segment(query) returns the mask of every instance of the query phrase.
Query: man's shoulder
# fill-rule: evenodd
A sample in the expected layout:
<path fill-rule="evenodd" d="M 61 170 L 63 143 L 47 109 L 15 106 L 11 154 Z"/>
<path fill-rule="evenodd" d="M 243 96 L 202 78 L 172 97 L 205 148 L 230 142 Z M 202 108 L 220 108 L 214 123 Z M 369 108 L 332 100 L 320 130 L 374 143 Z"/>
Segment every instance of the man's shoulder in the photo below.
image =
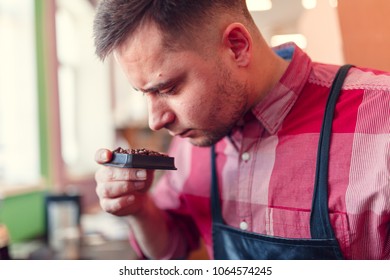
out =
<path fill-rule="evenodd" d="M 366 91 L 375 90 L 385 91 L 390 92 L 390 72 L 375 69 L 371 68 L 367 68 L 358 66 L 355 66 L 350 69 L 346 78 L 343 85 L 343 90 L 362 90 Z M 339 65 L 328 64 L 318 63 L 313 63 L 312 70 L 308 82 L 314 84 L 330 88 L 337 72 L 340 67 Z"/>
<path fill-rule="evenodd" d="M 353 67 L 350 71 L 343 88 L 347 90 L 352 90 L 356 89 L 358 90 L 373 91 L 371 90 L 379 91 L 390 92 L 390 73 L 383 71 L 374 69 L 359 67 Z"/>

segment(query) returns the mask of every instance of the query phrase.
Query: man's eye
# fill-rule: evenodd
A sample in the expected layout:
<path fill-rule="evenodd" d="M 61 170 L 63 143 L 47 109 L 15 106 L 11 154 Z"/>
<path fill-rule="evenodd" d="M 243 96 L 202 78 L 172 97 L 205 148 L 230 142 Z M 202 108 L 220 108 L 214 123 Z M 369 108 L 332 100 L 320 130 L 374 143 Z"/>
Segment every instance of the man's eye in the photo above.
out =
<path fill-rule="evenodd" d="M 162 96 L 166 96 L 176 94 L 177 90 L 176 86 L 173 87 L 159 91 L 158 90 L 154 91 L 142 91 L 136 90 L 136 92 L 140 92 L 145 96 L 152 94 L 153 95 Z"/>
<path fill-rule="evenodd" d="M 169 89 L 158 92 L 159 95 L 172 95 L 176 93 L 176 87 L 171 87 L 173 88 L 169 88 Z"/>

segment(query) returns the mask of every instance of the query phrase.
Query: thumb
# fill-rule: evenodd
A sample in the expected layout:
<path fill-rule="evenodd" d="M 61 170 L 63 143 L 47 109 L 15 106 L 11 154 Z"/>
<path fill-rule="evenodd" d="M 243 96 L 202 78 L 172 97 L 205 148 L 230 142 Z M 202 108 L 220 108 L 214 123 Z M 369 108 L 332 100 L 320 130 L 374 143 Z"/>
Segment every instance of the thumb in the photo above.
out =
<path fill-rule="evenodd" d="M 110 150 L 106 149 L 100 149 L 96 151 L 95 156 L 95 161 L 100 164 L 105 163 L 111 161 L 112 156 L 112 152 Z"/>

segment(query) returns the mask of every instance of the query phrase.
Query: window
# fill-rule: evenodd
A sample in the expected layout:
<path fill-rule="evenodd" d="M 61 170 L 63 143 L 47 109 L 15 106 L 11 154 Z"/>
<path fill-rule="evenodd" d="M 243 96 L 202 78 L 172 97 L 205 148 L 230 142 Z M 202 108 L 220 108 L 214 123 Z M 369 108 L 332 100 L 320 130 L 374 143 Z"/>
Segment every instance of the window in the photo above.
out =
<path fill-rule="evenodd" d="M 40 177 L 37 101 L 35 46 L 34 13 L 34 0 L 0 0 L 0 36 L 1 40 L 0 49 L 0 161 L 0 182 L 7 182 L 7 184 L 35 184 Z"/>
<path fill-rule="evenodd" d="M 96 170 L 96 164 L 93 159 L 96 150 L 103 147 L 112 148 L 115 138 L 115 133 L 112 109 L 111 90 L 109 64 L 104 64 L 95 56 L 92 33 L 94 13 L 94 8 L 89 1 L 85 0 L 70 1 L 66 0 L 56 0 L 57 7 L 56 14 L 56 40 L 58 60 L 58 86 L 60 106 L 60 117 L 61 153 L 64 163 L 66 176 L 72 177 L 78 177 L 90 174 Z"/>
<path fill-rule="evenodd" d="M 65 0 L 40 1 L 28 0 L 0 0 L 0 145 L 0 190 L 2 186 L 29 185 L 39 185 L 42 176 L 46 178 L 47 187 L 62 190 L 79 179 L 92 178 L 97 166 L 94 160 L 95 151 L 102 147 L 112 148 L 115 140 L 109 65 L 101 63 L 94 53 L 92 32 L 94 8 L 88 0 L 69 1 Z M 44 30 L 35 31 L 38 22 Z M 44 64 L 43 70 L 39 67 Z"/>

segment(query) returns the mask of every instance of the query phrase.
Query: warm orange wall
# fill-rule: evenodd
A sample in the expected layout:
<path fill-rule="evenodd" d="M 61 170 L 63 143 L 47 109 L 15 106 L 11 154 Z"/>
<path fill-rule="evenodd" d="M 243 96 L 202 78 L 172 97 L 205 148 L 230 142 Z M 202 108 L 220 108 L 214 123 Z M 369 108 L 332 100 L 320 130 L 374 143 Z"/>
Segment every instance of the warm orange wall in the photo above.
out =
<path fill-rule="evenodd" d="M 340 0 L 338 4 L 339 19 L 343 43 L 345 62 L 361 66 L 370 67 L 390 71 L 390 0 Z"/>

